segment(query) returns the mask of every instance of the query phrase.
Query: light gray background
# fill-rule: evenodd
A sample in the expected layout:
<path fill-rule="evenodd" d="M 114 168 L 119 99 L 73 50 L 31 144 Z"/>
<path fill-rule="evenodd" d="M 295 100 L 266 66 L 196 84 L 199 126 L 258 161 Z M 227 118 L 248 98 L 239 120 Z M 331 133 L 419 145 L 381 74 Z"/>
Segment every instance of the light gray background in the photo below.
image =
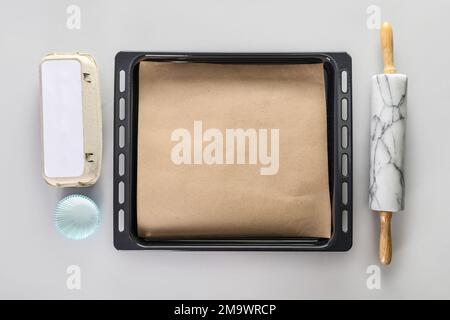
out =
<path fill-rule="evenodd" d="M 133 1 L 89 0 L 30 1 L 16 0 L 0 2 L 0 29 L 1 154 L 2 182 L 0 188 L 0 298 L 60 298 L 67 299 L 90 298 L 268 298 L 272 299 L 309 298 L 450 298 L 450 237 L 449 186 L 450 176 L 449 107 L 450 95 L 449 23 L 450 1 L 355 1 L 345 0 L 301 1 L 249 0 Z M 119 252 L 114 249 L 112 237 L 112 206 L 113 84 L 114 55 L 121 50 L 188 51 L 231 51 L 254 52 L 277 51 L 347 51 L 353 56 L 354 172 L 354 247 L 349 253 L 194 252 Z M 92 53 L 100 68 L 103 105 L 104 157 L 101 180 L 92 188 L 62 190 L 47 186 L 41 176 L 38 65 L 43 55 L 55 51 L 79 51 Z M 372 4 L 380 6 L 382 19 L 392 21 L 395 31 L 397 68 L 409 76 L 407 159 L 406 173 L 407 185 L 406 211 L 394 216 L 394 260 L 390 267 L 381 269 L 381 290 L 367 290 L 367 267 L 378 263 L 378 218 L 368 210 L 368 150 L 370 77 L 382 70 L 378 31 L 367 28 L 367 7 Z M 94 198 L 103 212 L 101 227 L 94 236 L 84 241 L 67 241 L 54 230 L 51 211 L 63 196 L 74 192 L 84 193 Z M 82 288 L 78 292 L 66 289 L 66 268 L 71 264 L 80 265 L 82 274 Z M 81 7 L 81 30 L 68 30 L 66 9 L 71 3 Z"/>

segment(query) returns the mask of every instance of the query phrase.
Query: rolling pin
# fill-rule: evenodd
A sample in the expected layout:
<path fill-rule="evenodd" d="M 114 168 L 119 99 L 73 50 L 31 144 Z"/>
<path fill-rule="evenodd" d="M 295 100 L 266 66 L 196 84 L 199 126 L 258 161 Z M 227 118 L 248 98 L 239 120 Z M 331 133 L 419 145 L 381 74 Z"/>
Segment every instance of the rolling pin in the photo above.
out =
<path fill-rule="evenodd" d="M 403 167 L 404 159 L 404 144 L 405 136 L 407 95 L 407 76 L 396 72 L 393 56 L 393 34 L 391 25 L 386 22 L 382 25 L 380 33 L 384 62 L 384 74 L 377 74 L 372 77 L 371 115 L 370 132 L 370 172 L 369 203 L 370 209 L 380 213 L 380 234 L 379 255 L 381 263 L 385 265 L 391 264 L 392 250 L 391 225 L 392 213 L 402 211 L 404 207 L 405 184 Z"/>

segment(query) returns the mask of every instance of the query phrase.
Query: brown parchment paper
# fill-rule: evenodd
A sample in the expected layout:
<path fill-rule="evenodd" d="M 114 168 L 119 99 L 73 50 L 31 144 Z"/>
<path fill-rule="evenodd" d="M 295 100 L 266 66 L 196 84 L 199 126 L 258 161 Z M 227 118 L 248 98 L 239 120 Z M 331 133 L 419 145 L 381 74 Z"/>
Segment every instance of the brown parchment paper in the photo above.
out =
<path fill-rule="evenodd" d="M 139 95 L 137 181 L 137 211 L 138 233 L 140 237 L 218 237 L 241 236 L 297 236 L 330 238 L 331 229 L 331 215 L 328 179 L 326 109 L 323 68 L 323 64 L 295 65 L 232 65 L 152 62 L 140 62 L 139 81 Z M 209 128 L 218 128 L 224 132 L 228 128 L 279 129 L 279 172 L 275 175 L 260 175 L 260 165 L 241 164 L 227 165 L 176 165 L 171 160 L 171 151 L 176 142 L 171 141 L 171 132 L 178 128 L 186 128 L 193 134 L 193 124 L 195 120 L 203 121 L 203 132 Z"/>

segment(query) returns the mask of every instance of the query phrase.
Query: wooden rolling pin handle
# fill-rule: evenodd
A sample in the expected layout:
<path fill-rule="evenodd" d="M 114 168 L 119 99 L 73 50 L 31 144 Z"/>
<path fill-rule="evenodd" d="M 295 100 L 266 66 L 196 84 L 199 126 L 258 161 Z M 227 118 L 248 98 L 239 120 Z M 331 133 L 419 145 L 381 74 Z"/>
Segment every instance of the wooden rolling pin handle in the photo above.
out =
<path fill-rule="evenodd" d="M 392 212 L 380 212 L 380 237 L 379 252 L 379 256 L 381 263 L 385 265 L 389 265 L 391 261 L 392 257 L 392 245 L 391 230 L 391 226 Z"/>
<path fill-rule="evenodd" d="M 380 33 L 381 35 L 381 45 L 383 53 L 384 61 L 384 74 L 392 74 L 396 73 L 396 69 L 394 65 L 394 61 L 393 34 L 392 26 L 388 22 L 384 22 L 381 27 Z"/>

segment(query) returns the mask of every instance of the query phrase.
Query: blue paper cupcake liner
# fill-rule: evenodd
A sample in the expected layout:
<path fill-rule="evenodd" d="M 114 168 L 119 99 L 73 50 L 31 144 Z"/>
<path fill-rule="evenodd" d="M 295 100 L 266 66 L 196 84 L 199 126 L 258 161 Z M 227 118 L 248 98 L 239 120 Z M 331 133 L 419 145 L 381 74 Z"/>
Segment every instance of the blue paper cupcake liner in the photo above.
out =
<path fill-rule="evenodd" d="M 70 195 L 59 201 L 54 211 L 54 220 L 56 229 L 64 236 L 69 239 L 77 240 L 84 239 L 92 235 L 98 227 L 100 222 L 100 210 L 93 200 L 86 196 L 77 194 L 73 195 Z"/>

